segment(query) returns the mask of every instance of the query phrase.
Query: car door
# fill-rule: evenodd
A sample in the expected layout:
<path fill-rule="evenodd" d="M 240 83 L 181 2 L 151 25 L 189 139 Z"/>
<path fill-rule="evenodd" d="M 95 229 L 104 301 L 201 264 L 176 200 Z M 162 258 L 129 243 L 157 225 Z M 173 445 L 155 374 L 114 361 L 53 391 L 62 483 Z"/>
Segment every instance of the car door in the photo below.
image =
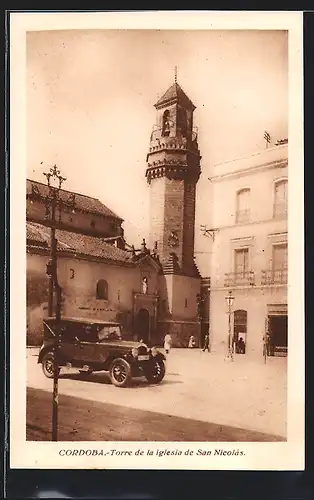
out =
<path fill-rule="evenodd" d="M 98 329 L 102 332 L 100 334 L 98 330 L 97 336 L 97 340 L 94 347 L 94 352 L 95 362 L 100 363 L 105 363 L 106 361 L 110 356 L 110 343 L 109 343 L 107 338 L 106 338 L 109 332 L 109 326 L 105 326 L 100 329 Z"/>
<path fill-rule="evenodd" d="M 74 358 L 75 362 L 80 363 L 86 364 L 95 362 L 95 342 L 94 333 L 91 325 L 81 325 L 79 329 L 77 330 L 76 335 L 76 342 L 74 345 Z"/>
<path fill-rule="evenodd" d="M 75 324 L 68 323 L 64 323 L 61 327 L 61 335 L 60 356 L 65 363 L 72 363 L 76 356 L 76 350 L 78 341 L 76 337 L 77 332 L 76 331 Z"/>

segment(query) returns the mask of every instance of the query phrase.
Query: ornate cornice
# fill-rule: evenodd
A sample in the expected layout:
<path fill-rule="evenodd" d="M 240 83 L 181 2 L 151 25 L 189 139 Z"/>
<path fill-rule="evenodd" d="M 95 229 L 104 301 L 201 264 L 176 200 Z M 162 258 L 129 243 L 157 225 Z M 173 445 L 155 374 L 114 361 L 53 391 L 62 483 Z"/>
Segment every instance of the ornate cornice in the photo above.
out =
<path fill-rule="evenodd" d="M 152 179 L 164 177 L 171 179 L 184 180 L 188 180 L 196 182 L 199 178 L 201 171 L 200 167 L 198 165 L 197 167 L 189 166 L 187 162 L 179 159 L 177 160 L 170 159 L 166 160 L 160 160 L 148 165 L 146 172 L 147 181 L 150 185 Z"/>

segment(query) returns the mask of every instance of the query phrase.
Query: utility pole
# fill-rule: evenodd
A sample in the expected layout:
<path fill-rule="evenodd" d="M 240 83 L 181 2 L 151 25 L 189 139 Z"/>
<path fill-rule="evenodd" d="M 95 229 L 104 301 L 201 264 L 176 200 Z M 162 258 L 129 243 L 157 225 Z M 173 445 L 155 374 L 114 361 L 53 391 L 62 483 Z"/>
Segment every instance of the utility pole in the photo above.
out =
<path fill-rule="evenodd" d="M 50 259 L 47 266 L 47 273 L 49 277 L 48 308 L 48 316 L 52 318 L 54 310 L 54 292 L 56 292 L 55 310 L 56 324 L 54 330 L 55 335 L 53 352 L 54 356 L 53 398 L 52 399 L 52 441 L 58 441 L 58 390 L 59 368 L 58 355 L 60 339 L 61 302 L 61 288 L 59 285 L 57 275 L 57 249 L 56 228 L 56 213 L 58 208 L 59 214 L 59 223 L 61 220 L 61 207 L 62 203 L 60 197 L 60 192 L 62 184 L 66 179 L 60 175 L 60 172 L 55 165 L 50 169 L 48 173 L 44 173 L 47 180 L 48 190 L 46 198 L 46 218 L 49 219 L 51 229 L 50 240 Z M 57 186 L 51 186 L 51 181 L 57 181 Z"/>
<path fill-rule="evenodd" d="M 228 348 L 227 359 L 233 361 L 233 348 L 232 343 L 231 324 L 231 320 L 232 308 L 233 302 L 235 297 L 232 295 L 232 291 L 229 291 L 229 293 L 225 298 L 228 308 L 228 340 L 227 344 Z"/>

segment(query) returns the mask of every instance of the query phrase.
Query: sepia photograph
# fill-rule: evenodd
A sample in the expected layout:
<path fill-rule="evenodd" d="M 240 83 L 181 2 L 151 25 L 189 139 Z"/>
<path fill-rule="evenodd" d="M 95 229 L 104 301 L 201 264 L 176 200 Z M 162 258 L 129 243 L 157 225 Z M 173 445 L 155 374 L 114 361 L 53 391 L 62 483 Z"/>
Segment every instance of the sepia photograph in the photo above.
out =
<path fill-rule="evenodd" d="M 61 442 L 59 456 L 82 455 L 80 442 L 110 442 L 105 457 L 129 454 L 111 443 L 160 443 L 156 456 L 184 454 L 176 445 L 168 450 L 167 443 L 198 443 L 193 455 L 244 456 L 244 443 L 288 443 L 288 359 L 292 361 L 289 293 L 290 259 L 291 169 L 289 111 L 289 34 L 287 29 L 62 29 L 30 29 L 25 32 L 25 147 L 24 209 L 25 240 L 20 239 L 25 255 L 25 438 L 28 443 Z"/>

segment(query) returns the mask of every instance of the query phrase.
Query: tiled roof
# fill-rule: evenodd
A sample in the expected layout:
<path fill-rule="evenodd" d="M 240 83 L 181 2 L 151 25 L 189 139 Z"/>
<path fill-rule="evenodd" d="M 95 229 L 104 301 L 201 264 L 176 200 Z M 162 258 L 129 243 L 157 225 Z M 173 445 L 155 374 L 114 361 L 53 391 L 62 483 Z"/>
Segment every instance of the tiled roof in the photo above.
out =
<path fill-rule="evenodd" d="M 183 90 L 178 83 L 174 83 L 165 93 L 158 101 L 155 105 L 157 108 L 162 106 L 173 101 L 176 101 L 184 103 L 195 109 L 195 107 L 191 100 L 189 99 Z"/>
<path fill-rule="evenodd" d="M 100 201 L 100 200 L 78 193 L 61 189 L 60 192 L 60 196 L 62 201 L 71 205 L 74 203 L 76 209 L 92 213 L 100 214 L 109 217 L 122 221 L 122 219 L 113 212 Z M 27 179 L 27 195 L 34 194 L 43 198 L 47 196 L 48 192 L 48 188 L 46 184 L 40 182 Z"/>
<path fill-rule="evenodd" d="M 132 253 L 118 248 L 105 242 L 100 238 L 89 236 L 83 234 L 60 230 L 56 229 L 56 237 L 58 241 L 58 251 L 61 252 L 71 253 L 84 256 L 89 256 L 120 263 L 128 264 L 132 264 Z M 37 223 L 27 222 L 27 240 L 28 248 L 35 247 L 49 248 L 50 242 L 50 228 L 46 226 Z"/>

